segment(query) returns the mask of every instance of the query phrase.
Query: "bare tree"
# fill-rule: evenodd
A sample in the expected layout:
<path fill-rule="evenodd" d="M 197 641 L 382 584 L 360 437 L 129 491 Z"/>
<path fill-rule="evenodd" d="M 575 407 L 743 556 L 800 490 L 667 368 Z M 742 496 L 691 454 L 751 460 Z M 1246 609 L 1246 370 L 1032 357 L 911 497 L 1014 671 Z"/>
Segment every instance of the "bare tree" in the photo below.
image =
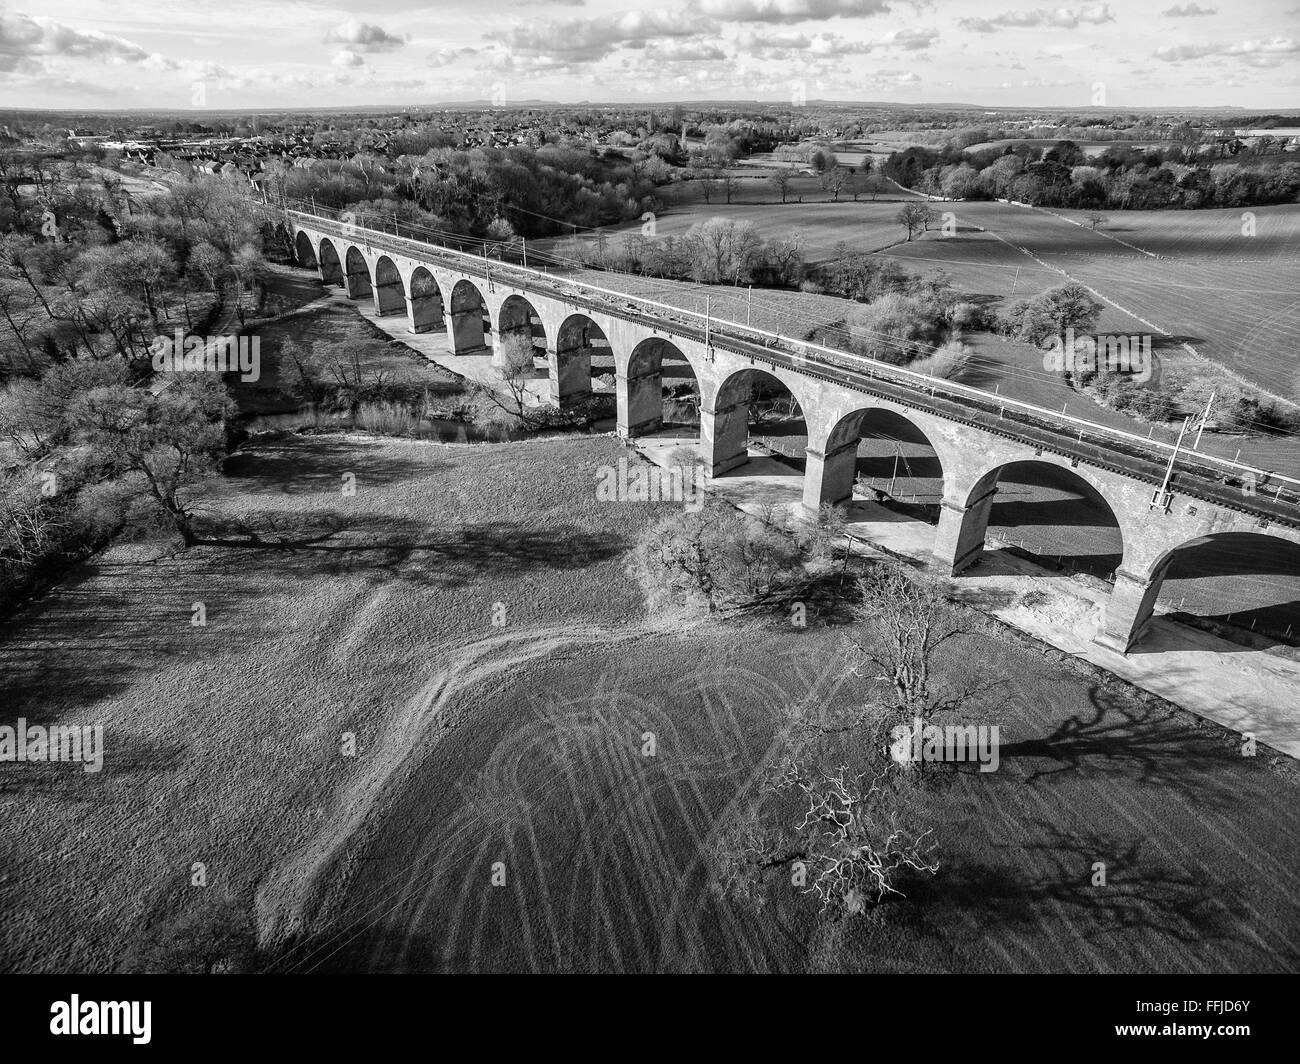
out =
<path fill-rule="evenodd" d="M 233 406 L 218 375 L 198 375 L 171 379 L 156 395 L 147 387 L 120 384 L 94 388 L 77 399 L 68 410 L 74 432 L 94 448 L 104 462 L 130 484 L 135 497 L 146 502 L 178 532 L 187 546 L 198 542 L 193 526 L 194 516 L 189 497 L 191 487 L 212 471 L 225 448 L 225 421 Z"/>
<path fill-rule="evenodd" d="M 733 173 L 728 170 L 722 170 L 720 179 L 721 185 L 724 192 L 726 204 L 730 205 L 734 194 L 739 190 L 739 180 Z"/>
<path fill-rule="evenodd" d="M 780 167 L 771 174 L 769 179 L 780 195 L 782 204 L 786 203 L 791 181 L 791 174 L 788 168 L 784 167 Z"/>
<path fill-rule="evenodd" d="M 530 337 L 517 334 L 508 334 L 501 338 L 492 358 L 493 369 L 498 381 L 498 385 L 482 384 L 476 390 L 477 395 L 521 425 L 530 428 L 539 428 L 550 422 L 554 415 L 554 408 L 533 402 L 529 382 L 533 378 L 535 351 Z"/>
<path fill-rule="evenodd" d="M 837 165 L 825 172 L 825 186 L 832 193 L 833 201 L 837 202 L 841 191 L 845 186 L 849 171 Z"/>
<path fill-rule="evenodd" d="M 923 202 L 909 202 L 902 207 L 897 216 L 897 221 L 907 229 L 907 240 L 911 241 L 916 233 L 928 230 L 929 225 L 934 219 L 935 213 L 929 205 Z"/>
<path fill-rule="evenodd" d="M 683 239 L 689 258 L 691 276 L 697 281 L 705 283 L 744 283 L 750 280 L 763 251 L 763 243 L 754 224 L 748 221 L 737 221 L 722 217 L 713 217 L 693 225 Z"/>
<path fill-rule="evenodd" d="M 187 262 L 187 269 L 191 275 L 206 282 L 209 289 L 215 291 L 223 278 L 231 275 L 230 264 L 224 254 L 211 243 L 204 241 L 195 245 L 190 252 Z"/>
<path fill-rule="evenodd" d="M 32 347 L 37 340 L 40 327 L 40 318 L 36 311 L 36 304 L 28 292 L 16 281 L 0 276 L 0 317 L 21 350 L 29 370 L 35 371 L 37 366 Z"/>
<path fill-rule="evenodd" d="M 10 566 L 29 568 L 48 558 L 70 531 L 67 516 L 63 510 L 50 504 L 51 500 L 42 495 L 40 483 L 35 470 L 28 469 L 0 480 L 0 571 Z"/>
<path fill-rule="evenodd" d="M 709 170 L 701 173 L 697 183 L 699 187 L 705 203 L 710 204 L 713 197 L 718 190 L 718 181 L 715 171 Z"/>
<path fill-rule="evenodd" d="M 710 848 L 714 887 L 721 893 L 761 906 L 787 884 L 814 898 L 823 917 L 857 914 L 902 891 L 905 874 L 933 875 L 939 865 L 925 820 L 924 777 L 908 759 L 893 757 L 888 744 L 901 720 L 928 719 L 937 710 L 957 708 L 971 692 L 937 698 L 931 671 L 939 649 L 962 631 L 940 586 L 910 575 L 897 563 L 880 563 L 861 577 L 862 603 L 855 610 L 855 632 L 844 640 L 849 654 L 848 675 L 867 681 L 864 702 L 849 706 L 814 694 L 784 710 L 771 757 L 741 794 Z"/>
<path fill-rule="evenodd" d="M 893 708 L 901 717 L 928 719 L 935 711 L 955 704 L 951 697 L 936 701 L 931 685 L 932 664 L 938 648 L 963 632 L 945 594 L 937 585 L 920 576 L 913 576 L 895 562 L 873 566 L 859 581 L 863 600 L 855 608 L 855 632 L 843 640 L 853 674 L 873 684 L 886 684 L 886 695 L 878 701 Z"/>
<path fill-rule="evenodd" d="M 259 249 L 250 244 L 245 244 L 236 251 L 232 258 L 231 269 L 243 290 L 250 291 L 260 291 L 268 272 L 268 267 Z M 237 298 L 236 308 L 241 324 L 247 320 L 243 298 Z"/>
<path fill-rule="evenodd" d="M 1090 212 L 1087 216 L 1091 229 L 1095 231 L 1101 226 L 1107 223 L 1110 219 L 1105 214 L 1098 212 Z"/>

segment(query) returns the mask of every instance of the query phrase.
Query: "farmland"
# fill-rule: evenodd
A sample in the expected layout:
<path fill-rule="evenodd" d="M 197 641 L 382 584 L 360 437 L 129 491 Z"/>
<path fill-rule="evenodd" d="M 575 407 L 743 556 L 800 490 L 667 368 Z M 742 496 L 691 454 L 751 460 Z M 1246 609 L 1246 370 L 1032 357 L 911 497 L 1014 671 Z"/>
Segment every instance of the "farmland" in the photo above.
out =
<path fill-rule="evenodd" d="M 1135 141 L 1122 139 L 1118 140 L 1094 141 L 1078 140 L 1074 142 L 1089 157 L 1099 156 L 1109 148 L 1123 148 L 1146 149 L 1168 147 L 1169 141 Z M 1045 151 L 1054 147 L 1060 139 L 1042 138 L 1006 138 L 998 140 L 986 141 L 969 145 L 966 150 L 974 153 L 992 148 L 1004 148 L 1014 145 L 1026 145 L 1039 148 Z"/>
<path fill-rule="evenodd" d="M 901 203 L 915 198 L 893 190 L 880 194 L 874 202 L 864 193 L 857 202 L 842 192 L 838 203 L 828 201 L 828 194 L 820 189 L 816 178 L 804 177 L 795 179 L 784 205 L 765 179 L 743 181 L 730 206 L 720 192 L 707 204 L 689 181 L 668 199 L 668 207 L 654 216 L 654 237 L 679 237 L 703 218 L 721 217 L 740 222 L 753 222 L 764 238 L 799 236 L 806 256 L 811 262 L 828 257 L 838 243 L 845 242 L 858 249 L 875 251 L 905 240 L 906 234 L 895 220 Z M 604 229 L 604 239 L 613 245 L 623 233 L 642 234 L 644 223 L 637 221 Z M 552 250 L 563 241 L 535 241 L 538 248 Z M 589 234 L 579 238 L 594 246 L 599 236 Z M 806 202 L 797 202 L 802 194 Z"/>
<path fill-rule="evenodd" d="M 730 206 L 717 197 L 708 205 L 687 185 L 654 221 L 655 237 L 679 237 L 702 218 L 721 217 L 754 224 L 764 238 L 797 236 L 810 263 L 829 257 L 838 243 L 891 258 L 914 272 L 943 272 L 957 289 L 979 299 L 1002 300 L 1025 297 L 1075 278 L 1109 299 L 1097 324 L 1100 332 L 1161 332 L 1161 356 L 1175 364 L 1186 357 L 1180 344 L 1187 343 L 1202 357 L 1273 393 L 1290 399 L 1296 390 L 1294 351 L 1300 342 L 1300 206 L 1266 206 L 1253 209 L 1253 231 L 1240 210 L 1112 212 L 1095 232 L 1082 211 L 1053 212 L 993 202 L 933 202 L 935 214 L 954 213 L 956 232 L 945 236 L 938 226 L 908 243 L 896 217 L 906 197 L 894 191 L 872 200 L 831 202 L 814 178 L 799 178 L 788 204 L 779 204 L 764 181 L 744 185 Z M 605 240 L 616 241 L 620 232 L 641 232 L 641 222 L 607 229 Z"/>
<path fill-rule="evenodd" d="M 1093 232 L 1081 212 L 1050 212 L 1002 204 L 973 202 L 951 205 L 960 226 L 956 237 L 945 239 L 933 234 L 889 253 L 900 259 L 944 269 L 961 289 L 1005 297 L 1030 285 L 1029 292 L 1062 282 L 1064 273 L 1132 312 L 1132 316 L 1108 305 L 1099 325 L 1099 331 L 1152 331 L 1134 317 L 1140 317 L 1229 370 L 1287 398 L 1295 392 L 1295 351 L 1300 342 L 1300 206 L 1255 207 L 1253 235 L 1243 235 L 1243 211 L 1227 210 L 1112 213 L 1098 232 Z M 1027 251 L 1052 269 L 1044 270 L 1023 253 L 989 245 L 998 238 Z M 984 233 L 970 231 L 967 226 L 982 226 Z"/>

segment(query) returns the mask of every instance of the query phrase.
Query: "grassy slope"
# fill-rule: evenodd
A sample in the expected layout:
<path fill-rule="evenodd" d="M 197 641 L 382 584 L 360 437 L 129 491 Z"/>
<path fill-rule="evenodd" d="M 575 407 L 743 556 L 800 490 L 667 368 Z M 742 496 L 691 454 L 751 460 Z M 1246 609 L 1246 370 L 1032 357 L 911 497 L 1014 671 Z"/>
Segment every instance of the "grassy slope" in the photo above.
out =
<path fill-rule="evenodd" d="M 512 626 L 623 622 L 640 614 L 640 597 L 623 581 L 621 551 L 649 512 L 613 519 L 594 498 L 595 468 L 622 451 L 612 440 L 557 441 L 526 446 L 460 447 L 319 437 L 264 444 L 239 463 L 216 504 L 228 515 L 263 513 L 285 526 L 339 518 L 347 530 L 336 542 L 298 551 L 202 547 L 175 558 L 124 545 L 101 555 L 0 629 L 7 719 L 104 725 L 108 750 L 104 771 L 96 776 L 63 766 L 0 765 L 0 803 L 7 826 L 0 844 L 4 967 L 101 970 L 112 966 L 138 920 L 178 903 L 194 861 L 207 863 L 210 884 L 246 899 L 271 866 L 333 813 L 332 796 L 365 769 L 336 755 L 342 731 L 355 731 L 363 750 L 371 747 L 452 646 L 492 634 L 492 605 L 504 598 Z M 189 624 L 194 602 L 206 603 L 207 627 Z M 356 497 L 339 493 L 344 472 L 356 475 Z"/>
<path fill-rule="evenodd" d="M 287 524 L 319 524 L 335 513 L 346 529 L 334 542 L 296 551 L 203 547 L 173 559 L 124 545 L 104 554 L 0 630 L 11 715 L 106 726 L 109 756 L 99 777 L 65 766 L 0 767 L 2 966 L 22 970 L 111 969 L 142 921 L 190 900 L 190 865 L 202 860 L 211 886 L 256 906 L 263 930 L 308 936 L 280 967 L 669 968 L 785 969 L 804 963 L 788 936 L 807 937 L 806 910 L 788 901 L 776 924 L 710 901 L 697 860 L 700 842 L 770 736 L 772 709 L 792 697 L 853 698 L 840 682 L 835 632 L 821 628 L 644 630 L 641 596 L 624 572 L 623 549 L 659 508 L 596 503 L 593 470 L 622 453 L 608 438 L 467 447 L 323 437 L 261 443 L 239 462 L 215 504 L 228 515 L 266 512 Z M 1001 773 L 961 778 L 933 814 L 945 872 L 884 925 L 870 920 L 831 950 L 839 965 L 889 970 L 1211 970 L 1294 967 L 1300 914 L 1294 786 L 1215 741 L 1213 731 L 982 626 L 960 655 L 1015 681 L 1016 700 L 996 690 L 982 712 L 1010 745 Z M 638 751 L 644 731 L 655 731 L 661 753 L 652 763 Z M 1095 860 L 1111 869 L 1105 892 L 1086 885 Z M 362 756 L 338 757 L 341 732 L 356 732 Z M 507 863 L 507 888 L 486 886 L 494 860 Z M 358 495 L 345 499 L 337 488 L 343 471 L 357 474 Z M 190 626 L 192 602 L 207 603 L 207 628 Z M 493 603 L 507 605 L 508 628 L 491 628 Z M 1065 726 L 1054 757 L 1036 743 Z"/>

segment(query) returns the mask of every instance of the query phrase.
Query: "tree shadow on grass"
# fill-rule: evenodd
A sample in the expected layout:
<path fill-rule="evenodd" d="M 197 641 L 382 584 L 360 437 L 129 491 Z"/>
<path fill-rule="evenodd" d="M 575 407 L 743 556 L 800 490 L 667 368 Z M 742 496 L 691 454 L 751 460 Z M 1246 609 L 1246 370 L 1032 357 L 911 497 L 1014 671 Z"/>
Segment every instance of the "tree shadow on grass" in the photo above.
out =
<path fill-rule="evenodd" d="M 174 770 L 183 762 L 186 748 L 184 744 L 173 742 L 153 742 L 135 735 L 123 733 L 106 726 L 103 734 L 102 769 L 93 773 L 84 771 L 83 764 L 72 762 L 35 762 L 0 764 L 0 799 L 45 797 L 97 802 L 103 798 L 103 784 L 121 776 L 147 776 Z M 29 727 L 36 722 L 28 718 Z"/>
<path fill-rule="evenodd" d="M 1094 833 L 1074 833 L 1041 821 L 1025 825 L 1028 841 L 1017 848 L 1038 856 L 1024 865 L 988 863 L 959 857 L 943 866 L 935 877 L 908 884 L 906 906 L 935 934 L 945 934 L 935 929 L 968 926 L 970 917 L 994 933 L 1001 929 L 1041 936 L 1043 923 L 1059 926 L 1063 919 L 1069 923 L 1071 936 L 1101 945 L 1112 959 L 1115 945 L 1139 935 L 1147 940 L 1164 938 L 1203 949 L 1211 943 L 1222 943 L 1243 951 L 1262 967 L 1274 967 L 1283 959 L 1242 931 L 1245 918 L 1229 904 L 1247 888 L 1243 880 L 1212 881 L 1203 870 L 1171 866 L 1142 856 L 1143 840 L 1121 840 Z M 1105 885 L 1093 886 L 1097 863 L 1105 864 Z M 1063 966 L 1044 954 L 1043 963 L 1052 968 Z"/>
<path fill-rule="evenodd" d="M 284 574 L 296 570 L 309 574 L 373 576 L 438 587 L 459 587 L 486 573 L 507 580 L 528 572 L 578 570 L 618 556 L 631 545 L 624 537 L 583 531 L 572 526 L 535 527 L 519 522 L 491 522 L 450 527 L 434 527 L 408 518 L 326 511 L 307 515 L 261 514 L 236 522 L 212 523 L 200 543 L 206 547 L 238 550 L 242 569 L 250 573 Z"/>
<path fill-rule="evenodd" d="M 358 488 L 390 485 L 444 471 L 449 465 L 434 448 L 422 447 L 407 455 L 395 454 L 393 447 L 368 446 L 355 440 L 325 436 L 289 437 L 275 444 L 260 444 L 256 449 L 239 451 L 228 457 L 222 466 L 226 479 L 241 492 L 269 494 L 340 494 L 346 473 L 352 475 Z"/>
<path fill-rule="evenodd" d="M 263 574 L 228 566 L 199 550 L 142 561 L 112 561 L 97 557 L 81 565 L 59 585 L 0 628 L 0 668 L 5 676 L 4 693 L 10 714 L 44 725 L 59 719 L 66 708 L 112 701 L 125 695 L 145 675 L 197 657 L 218 660 L 236 657 L 249 640 L 258 638 L 269 622 L 259 605 L 271 588 Z M 205 610 L 205 625 L 195 625 L 197 603 Z"/>
<path fill-rule="evenodd" d="M 621 555 L 628 545 L 623 538 L 561 525 L 539 528 L 506 521 L 435 529 L 414 520 L 327 511 L 305 515 L 254 515 L 240 524 L 229 520 L 208 522 L 204 544 L 141 562 L 94 559 L 77 568 L 59 586 L 0 627 L 0 667 L 5 677 L 6 718 L 25 716 L 32 725 L 57 721 L 67 707 L 122 697 L 145 674 L 194 656 L 215 662 L 236 657 L 249 642 L 274 635 L 264 598 L 292 589 L 297 581 L 352 576 L 377 585 L 394 582 L 417 587 L 455 589 L 486 577 L 506 581 L 534 572 L 578 570 Z M 193 626 L 195 603 L 205 606 L 206 625 Z"/>
<path fill-rule="evenodd" d="M 1133 783 L 1176 788 L 1180 796 L 1214 808 L 1236 808 L 1241 799 L 1222 771 L 1241 766 L 1240 751 L 1223 743 L 1187 714 L 1159 702 L 1135 701 L 1132 697 L 1095 684 L 1089 690 L 1092 713 L 1070 715 L 1045 736 L 1000 745 L 999 752 L 1002 762 L 1025 761 L 1017 781 L 1036 786 L 1062 774 L 1085 772 L 1116 772 Z M 1033 719 L 1035 711 L 1022 691 L 1010 690 L 1010 698 L 1020 704 L 1027 719 Z"/>

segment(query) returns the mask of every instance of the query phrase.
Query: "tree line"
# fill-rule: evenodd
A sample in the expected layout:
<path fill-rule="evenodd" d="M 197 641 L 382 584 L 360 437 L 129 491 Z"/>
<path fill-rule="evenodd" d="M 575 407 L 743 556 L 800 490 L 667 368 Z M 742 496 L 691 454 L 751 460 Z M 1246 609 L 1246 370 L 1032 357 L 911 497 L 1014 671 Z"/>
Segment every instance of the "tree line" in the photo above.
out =
<path fill-rule="evenodd" d="M 891 154 L 882 167 L 883 173 L 909 189 L 950 199 L 1008 199 L 1039 206 L 1084 209 L 1191 209 L 1300 202 L 1300 162 L 1256 160 L 1249 164 L 1206 164 L 1195 151 L 1176 144 L 1163 148 L 1143 148 L 1126 144 L 1113 145 L 1091 158 L 1073 141 L 1064 140 L 1047 149 L 1022 143 L 979 150 L 963 149 L 953 144 L 939 150 L 916 146 Z"/>
<path fill-rule="evenodd" d="M 194 542 L 193 488 L 216 466 L 230 443 L 232 404 L 220 373 L 157 373 L 153 358 L 160 337 L 199 335 L 259 309 L 265 290 L 260 221 L 243 186 L 211 177 L 179 183 L 168 191 L 135 202 L 112 177 L 91 175 L 66 162 L 44 176 L 33 172 L 32 160 L 7 157 L 3 165 L 21 178 L 6 187 L 0 257 L 0 461 L 0 603 L 21 595 L 66 561 L 82 556 L 124 528 L 161 526 L 187 543 Z"/>

